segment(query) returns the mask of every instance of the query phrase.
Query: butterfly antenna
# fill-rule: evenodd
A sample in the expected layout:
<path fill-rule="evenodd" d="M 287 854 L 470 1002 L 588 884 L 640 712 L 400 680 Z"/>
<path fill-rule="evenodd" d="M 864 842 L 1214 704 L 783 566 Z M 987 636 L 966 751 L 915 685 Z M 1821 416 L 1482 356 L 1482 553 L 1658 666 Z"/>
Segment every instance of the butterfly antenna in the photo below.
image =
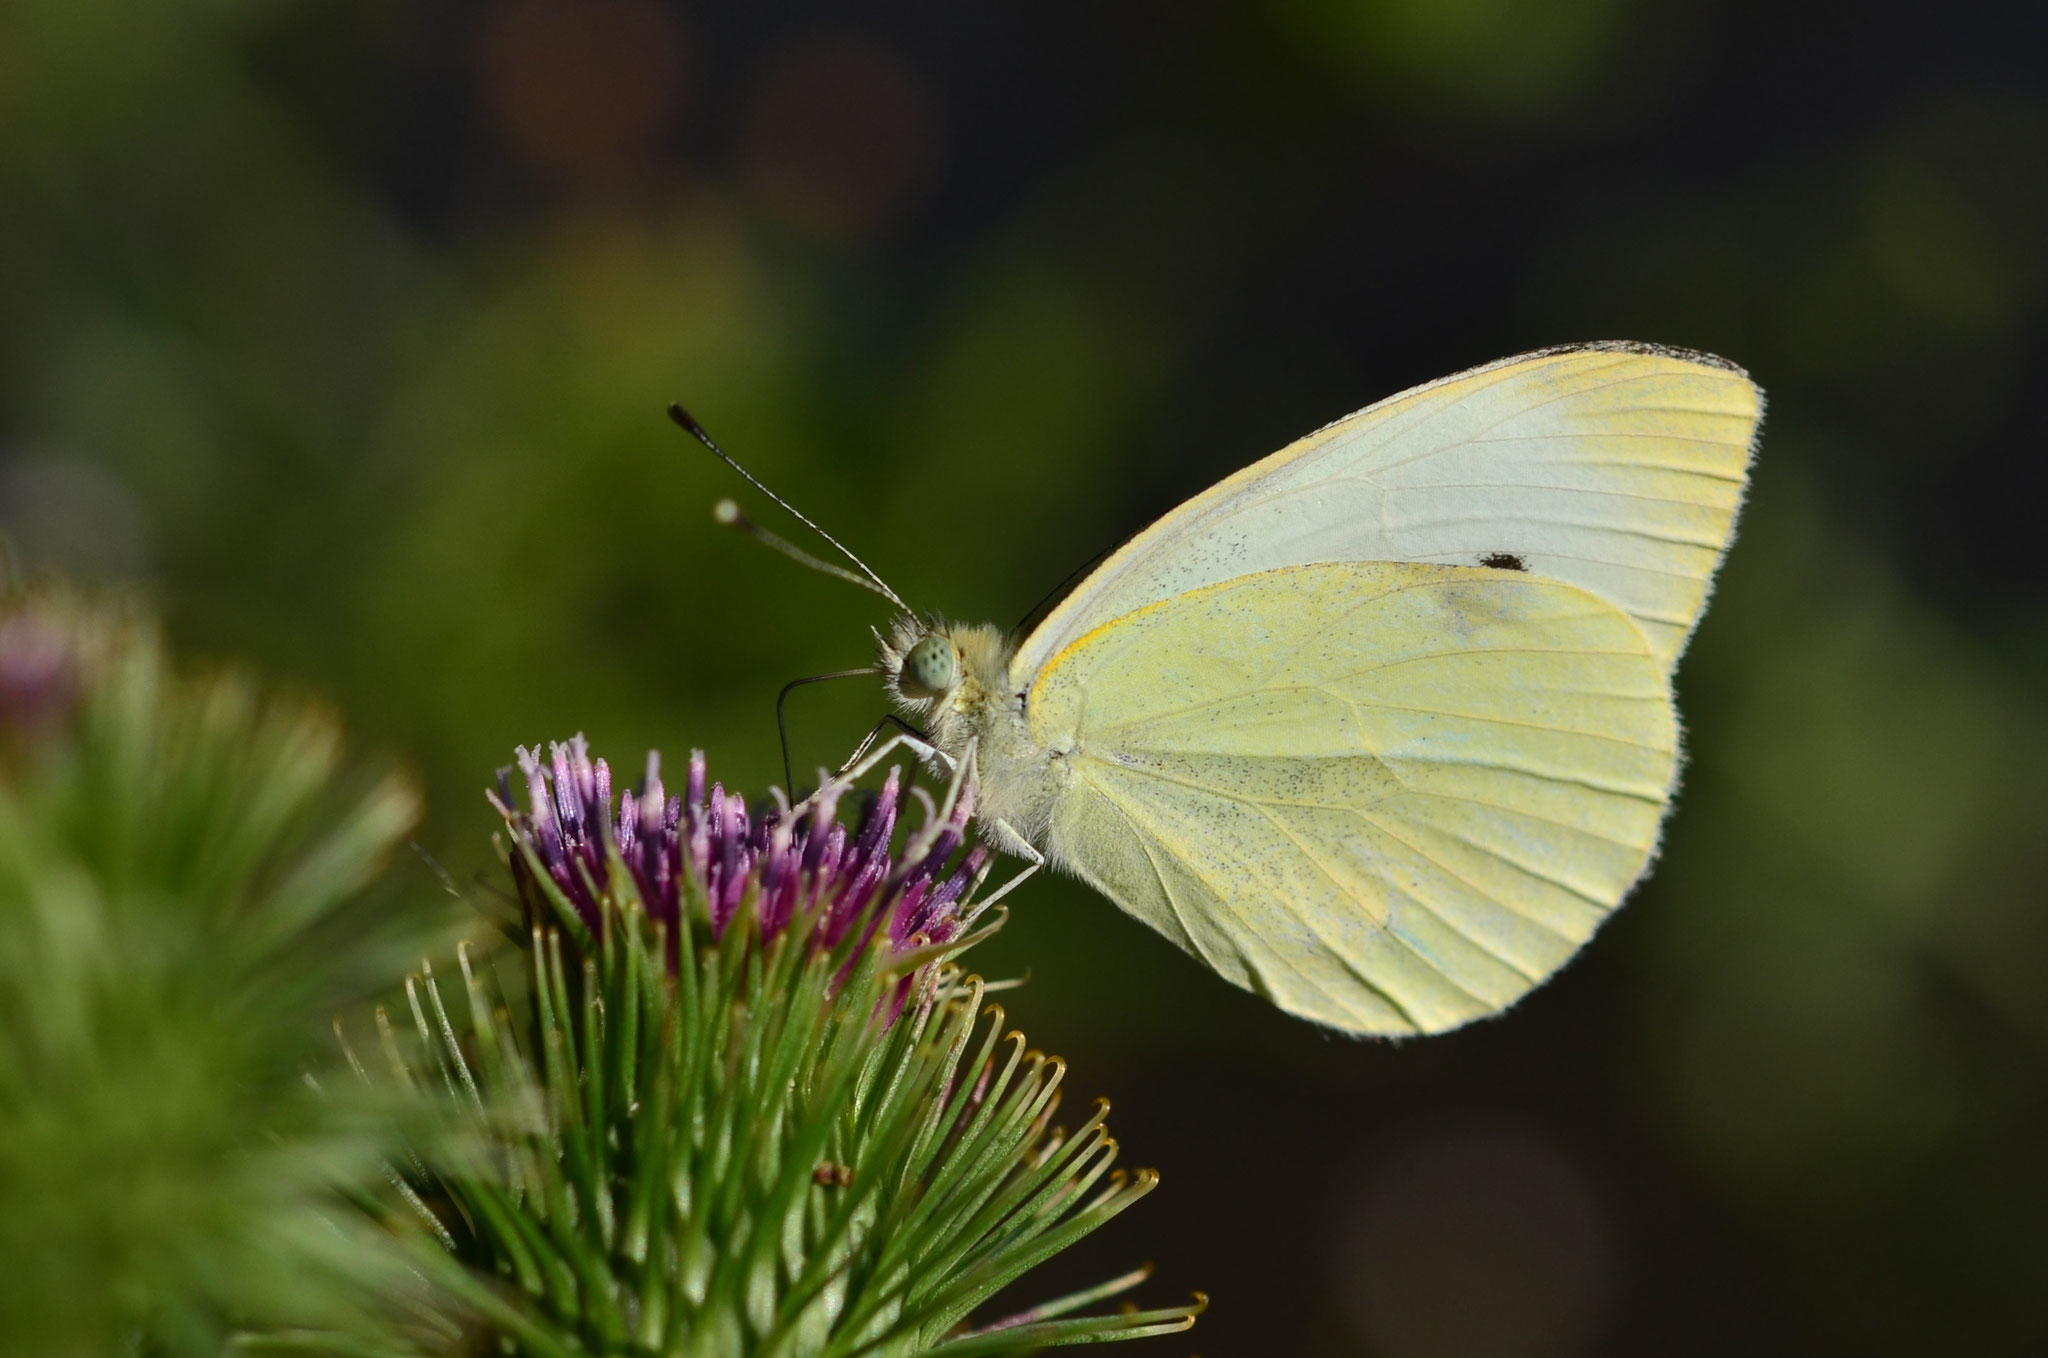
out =
<path fill-rule="evenodd" d="M 719 525 L 731 528 L 810 569 L 848 581 L 870 591 L 876 591 L 876 585 L 865 577 L 814 556 L 754 522 L 733 499 L 725 498 L 713 505 L 713 519 Z"/>
<path fill-rule="evenodd" d="M 816 533 L 855 566 L 860 572 L 859 576 L 817 559 L 752 523 L 729 501 L 722 502 L 715 511 L 720 521 L 740 529 L 767 545 L 807 565 L 853 581 L 879 594 L 907 613 L 912 610 L 877 574 L 839 541 L 769 488 L 722 449 L 681 403 L 671 403 L 667 409 L 671 420 L 752 485 Z"/>

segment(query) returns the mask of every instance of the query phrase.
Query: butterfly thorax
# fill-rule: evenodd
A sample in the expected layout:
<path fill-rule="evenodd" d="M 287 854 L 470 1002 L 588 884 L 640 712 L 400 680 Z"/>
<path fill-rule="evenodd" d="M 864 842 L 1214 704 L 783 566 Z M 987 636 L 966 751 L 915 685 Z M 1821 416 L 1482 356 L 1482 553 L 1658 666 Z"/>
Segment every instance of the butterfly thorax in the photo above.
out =
<path fill-rule="evenodd" d="M 1016 647 L 998 628 L 987 624 L 961 624 L 905 616 L 897 619 L 887 637 L 879 637 L 880 663 L 888 696 L 906 719 L 924 732 L 934 747 L 957 762 L 965 759 L 972 744 L 978 785 L 978 816 L 987 830 L 1000 821 L 1024 840 L 1043 846 L 1054 803 L 1066 780 L 1065 762 L 1031 738 L 1025 693 L 1012 690 L 1008 671 Z"/>

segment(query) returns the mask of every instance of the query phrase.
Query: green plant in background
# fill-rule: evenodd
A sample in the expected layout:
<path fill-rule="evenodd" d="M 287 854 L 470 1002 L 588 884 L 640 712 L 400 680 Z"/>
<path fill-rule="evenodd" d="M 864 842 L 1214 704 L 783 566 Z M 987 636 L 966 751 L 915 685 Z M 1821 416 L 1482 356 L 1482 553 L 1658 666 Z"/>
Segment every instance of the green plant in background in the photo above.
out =
<path fill-rule="evenodd" d="M 305 1078 L 321 1061 L 326 1016 L 369 995 L 421 941 L 392 927 L 364 891 L 419 812 L 414 789 L 402 778 L 345 776 L 337 723 L 318 709 L 263 695 L 241 675 L 185 676 L 168 666 L 155 631 L 137 613 L 42 589 L 0 597 L 0 1335 L 9 1354 L 216 1353 L 233 1324 L 301 1316 L 344 1325 L 372 1316 L 371 1294 L 390 1282 L 389 1259 L 332 1206 L 331 1189 L 376 1171 L 375 1127 L 349 1102 L 315 1096 Z"/>
<path fill-rule="evenodd" d="M 969 1315 L 1025 1272 L 1104 1223 L 1153 1189 L 1155 1173 L 1117 1171 L 1103 1102 L 1070 1133 L 1055 1127 L 1065 1064 L 1029 1049 L 954 959 L 994 926 L 976 924 L 986 849 L 963 852 L 973 788 L 956 786 L 939 806 L 915 788 L 927 817 L 892 850 L 903 793 L 897 772 L 852 825 L 839 819 L 840 785 L 755 819 L 692 759 L 684 795 L 666 796 L 654 759 L 640 788 L 613 802 L 610 770 L 578 741 L 554 748 L 550 768 L 522 751 L 529 809 L 512 811 L 509 785 L 497 800 L 511 832 L 510 864 L 531 939 L 515 985 L 498 987 L 469 947 L 459 950 L 459 985 L 424 971 L 407 985 L 411 1025 L 377 1014 L 376 1052 L 358 1062 L 365 1079 L 431 1106 L 423 1124 L 464 1131 L 418 1148 L 397 1183 L 397 1222 L 423 1274 L 455 1305 L 417 1323 L 409 1346 L 372 1349 L 356 1336 L 304 1332 L 267 1341 L 351 1354 L 471 1351 L 479 1343 L 550 1358 L 573 1354 L 982 1355 L 1177 1332 L 1191 1325 L 1202 1304 L 1078 1317 L 1071 1313 L 1137 1286 L 1147 1269 L 980 1326 Z"/>
<path fill-rule="evenodd" d="M 360 1011 L 419 953 L 437 914 L 380 912 L 366 889 L 418 813 L 404 780 L 344 776 L 336 724 L 317 709 L 262 696 L 245 677 L 180 675 L 141 615 L 45 590 L 0 602 L 0 1332 L 11 1355 L 222 1353 L 840 1355 L 1000 1354 L 1186 1330 L 1202 1305 L 1075 1315 L 1144 1281 L 1146 1269 L 986 1324 L 969 1318 L 1011 1282 L 1149 1193 L 1157 1175 L 1117 1170 L 1103 1103 L 1070 1133 L 1055 1126 L 1065 1065 L 1029 1048 L 955 959 L 993 928 L 974 897 L 990 858 L 966 842 L 974 789 L 958 785 L 903 834 L 898 772 L 850 823 L 839 816 L 843 785 L 756 817 L 692 763 L 684 796 L 666 796 L 656 766 L 614 806 L 608 768 L 577 741 L 556 748 L 550 769 L 524 754 L 529 809 L 500 794 L 527 951 L 503 965 L 463 944 L 453 996 L 427 967 L 402 986 L 410 1025 L 377 1008 L 374 1053 L 333 1079 L 332 1015 Z"/>

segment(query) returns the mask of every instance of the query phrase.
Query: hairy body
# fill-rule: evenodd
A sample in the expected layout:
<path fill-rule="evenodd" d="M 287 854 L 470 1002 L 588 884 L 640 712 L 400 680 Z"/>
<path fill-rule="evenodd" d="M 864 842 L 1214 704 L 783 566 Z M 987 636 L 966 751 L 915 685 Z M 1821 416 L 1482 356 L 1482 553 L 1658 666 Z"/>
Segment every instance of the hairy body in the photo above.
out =
<path fill-rule="evenodd" d="M 974 753 L 979 817 L 1000 849 L 1015 856 L 1064 865 L 1051 836 L 1054 804 L 1070 782 L 1070 749 L 1049 749 L 1033 740 L 1028 727 L 1025 690 L 1012 684 L 1009 666 L 1017 648 L 998 628 L 989 624 L 959 624 L 904 615 L 896 619 L 887 636 L 879 636 L 879 663 L 889 698 L 903 716 L 926 733 L 932 747 L 957 766 Z M 913 655 L 942 657 L 926 667 L 905 663 Z"/>

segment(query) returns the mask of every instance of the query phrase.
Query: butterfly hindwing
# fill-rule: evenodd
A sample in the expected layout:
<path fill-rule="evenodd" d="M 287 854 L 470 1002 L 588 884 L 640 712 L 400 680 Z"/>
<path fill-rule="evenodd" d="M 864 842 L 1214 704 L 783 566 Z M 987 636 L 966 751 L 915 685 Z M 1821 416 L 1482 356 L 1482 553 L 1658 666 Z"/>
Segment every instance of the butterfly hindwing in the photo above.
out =
<path fill-rule="evenodd" d="M 1026 703 L 1033 738 L 1070 766 L 1046 845 L 1053 857 L 1235 982 L 1266 994 L 1291 1012 L 1356 1033 L 1435 1032 L 1503 1008 L 1560 967 L 1620 900 L 1648 863 L 1676 773 L 1677 727 L 1664 667 L 1635 623 L 1615 606 L 1582 589 L 1511 569 L 1352 562 L 1281 568 L 1210 585 L 1138 609 L 1082 635 L 1043 668 Z"/>

